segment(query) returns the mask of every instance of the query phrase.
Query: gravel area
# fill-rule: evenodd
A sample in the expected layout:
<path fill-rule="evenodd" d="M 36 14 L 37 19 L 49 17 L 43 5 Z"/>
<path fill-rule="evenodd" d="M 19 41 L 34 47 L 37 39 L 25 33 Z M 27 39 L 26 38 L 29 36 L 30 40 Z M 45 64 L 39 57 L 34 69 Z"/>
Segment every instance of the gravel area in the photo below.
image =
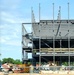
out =
<path fill-rule="evenodd" d="M 47 74 L 43 73 L 45 74 L 41 74 L 33 73 L 34 74 L 26 73 L 10 73 L 7 75 L 74 75 L 73 73 L 65 74 L 51 74 L 53 73 L 49 74 Z M 6 75 L 4 73 L 0 72 L 0 75 Z"/>

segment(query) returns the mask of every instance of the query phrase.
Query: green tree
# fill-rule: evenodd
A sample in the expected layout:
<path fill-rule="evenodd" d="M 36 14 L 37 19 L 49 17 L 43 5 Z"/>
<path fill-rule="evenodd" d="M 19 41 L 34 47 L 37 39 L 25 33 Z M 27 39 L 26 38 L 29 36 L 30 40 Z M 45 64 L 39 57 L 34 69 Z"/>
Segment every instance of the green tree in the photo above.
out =
<path fill-rule="evenodd" d="M 18 59 L 17 59 L 13 61 L 15 62 L 13 63 L 18 64 L 22 64 L 22 62 Z"/>
<path fill-rule="evenodd" d="M 0 59 L 0 66 L 2 62 Z"/>
<path fill-rule="evenodd" d="M 2 59 L 2 64 L 7 63 L 18 64 L 22 64 L 22 62 L 18 59 L 14 60 L 13 58 L 6 58 Z"/>
<path fill-rule="evenodd" d="M 2 61 L 3 65 L 5 63 L 14 63 L 14 59 L 12 58 L 6 58 L 2 59 Z"/>
<path fill-rule="evenodd" d="M 2 62 L 0 59 L 0 64 Z"/>

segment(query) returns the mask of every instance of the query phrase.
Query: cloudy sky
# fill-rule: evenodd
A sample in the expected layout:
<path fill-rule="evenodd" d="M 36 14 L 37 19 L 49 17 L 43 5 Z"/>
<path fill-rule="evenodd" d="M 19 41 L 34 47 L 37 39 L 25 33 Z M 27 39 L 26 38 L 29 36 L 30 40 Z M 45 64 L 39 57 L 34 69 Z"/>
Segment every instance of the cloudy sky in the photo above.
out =
<path fill-rule="evenodd" d="M 39 8 L 38 10 L 39 2 L 41 5 L 41 19 L 52 19 L 52 3 L 55 3 L 55 11 L 54 9 L 55 14 L 53 15 L 55 15 L 55 19 L 57 19 L 58 12 L 59 8 L 60 5 L 61 7 L 61 17 L 62 19 L 66 19 L 68 18 L 67 14 L 68 16 L 68 7 L 67 5 L 68 1 L 70 2 L 70 19 L 74 19 L 74 0 L 5 0 L 0 0 L 0 52 L 2 55 L 1 54 L 1 59 L 7 57 L 11 57 L 15 59 L 21 59 L 22 57 L 22 47 L 21 43 L 22 39 L 21 33 L 22 35 L 21 24 L 23 22 L 31 22 L 31 8 L 32 6 L 35 14 L 36 21 L 40 20 L 38 19 L 39 17 L 38 12 Z"/>

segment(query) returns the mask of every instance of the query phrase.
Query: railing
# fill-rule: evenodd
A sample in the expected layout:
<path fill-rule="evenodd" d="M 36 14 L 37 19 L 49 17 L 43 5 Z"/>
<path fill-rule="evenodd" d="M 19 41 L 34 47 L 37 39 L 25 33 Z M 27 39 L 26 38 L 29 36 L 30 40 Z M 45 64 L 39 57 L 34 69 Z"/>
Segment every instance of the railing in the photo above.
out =
<path fill-rule="evenodd" d="M 41 53 L 45 53 L 43 52 L 47 53 L 45 52 L 51 53 L 49 52 L 54 52 L 55 49 L 55 52 L 58 52 L 56 53 L 61 52 L 69 52 L 70 49 L 70 51 L 70 52 L 74 52 L 74 48 L 71 48 L 67 49 L 69 48 L 60 48 L 62 49 L 58 48 L 54 48 L 54 51 L 53 48 L 42 48 L 40 49 Z M 39 50 L 37 49 L 32 50 L 35 51 L 35 52 Z"/>

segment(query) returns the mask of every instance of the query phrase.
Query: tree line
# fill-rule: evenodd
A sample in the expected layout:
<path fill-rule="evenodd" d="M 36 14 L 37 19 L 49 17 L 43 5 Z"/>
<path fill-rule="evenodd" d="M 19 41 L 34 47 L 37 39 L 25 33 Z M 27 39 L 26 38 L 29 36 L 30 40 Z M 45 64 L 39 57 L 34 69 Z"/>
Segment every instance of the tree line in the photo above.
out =
<path fill-rule="evenodd" d="M 0 60 L 1 64 L 7 63 L 18 64 L 22 64 L 22 60 L 21 62 L 20 59 L 13 60 L 15 59 L 12 58 L 2 58 L 4 59 Z"/>

